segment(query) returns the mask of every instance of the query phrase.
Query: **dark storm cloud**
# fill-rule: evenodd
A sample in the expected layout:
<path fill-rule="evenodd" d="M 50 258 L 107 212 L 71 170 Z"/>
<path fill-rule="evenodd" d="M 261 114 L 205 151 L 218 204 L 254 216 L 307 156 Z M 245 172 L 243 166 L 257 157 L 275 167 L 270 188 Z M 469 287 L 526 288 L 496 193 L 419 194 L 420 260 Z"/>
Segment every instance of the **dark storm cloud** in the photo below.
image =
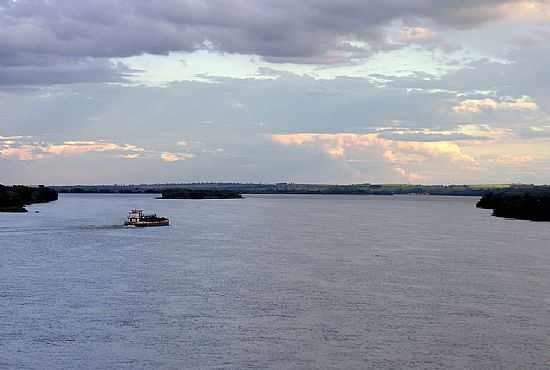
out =
<path fill-rule="evenodd" d="M 72 63 L 65 62 L 61 64 L 45 65 L 30 65 L 8 66 L 0 67 L 0 87 L 4 86 L 23 85 L 43 85 L 73 83 L 106 82 L 124 82 L 126 76 L 135 72 L 121 63 L 112 63 L 106 60 L 98 59 L 83 58 L 79 59 Z"/>
<path fill-rule="evenodd" d="M 341 63 L 354 54 L 361 56 L 394 46 L 388 45 L 382 28 L 395 19 L 426 19 L 436 23 L 459 28 L 472 27 L 500 16 L 493 6 L 509 3 L 510 0 L 474 0 L 451 1 L 429 0 L 339 0 L 264 0 L 252 1 L 230 0 L 168 0 L 160 2 L 144 0 L 106 0 L 86 1 L 64 0 L 26 0 L 10 1 L 2 0 L 0 5 L 0 67 L 4 72 L 4 84 L 40 83 L 41 78 L 19 79 L 17 71 L 10 72 L 7 68 L 41 66 L 43 74 L 53 73 L 55 77 L 43 77 L 44 83 L 51 81 L 79 82 L 103 80 L 112 81 L 120 71 L 116 66 L 106 65 L 94 72 L 78 76 L 56 72 L 72 60 L 86 58 L 96 59 L 139 55 L 144 53 L 165 54 L 174 51 L 191 51 L 208 48 L 229 53 L 256 54 L 275 62 L 314 63 Z M 356 40 L 369 43 L 369 51 L 362 50 L 341 41 Z"/>

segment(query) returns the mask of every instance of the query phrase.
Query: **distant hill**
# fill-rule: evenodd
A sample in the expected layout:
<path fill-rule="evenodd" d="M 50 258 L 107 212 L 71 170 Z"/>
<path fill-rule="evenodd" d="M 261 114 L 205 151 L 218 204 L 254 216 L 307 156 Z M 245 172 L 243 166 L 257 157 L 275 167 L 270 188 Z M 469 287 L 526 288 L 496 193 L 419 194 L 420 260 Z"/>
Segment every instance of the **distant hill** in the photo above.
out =
<path fill-rule="evenodd" d="M 25 205 L 28 205 L 36 203 L 43 203 L 58 200 L 58 194 L 56 190 L 42 186 L 37 187 L 17 186 L 6 186 L 0 185 L 0 212 L 26 212 Z"/>
<path fill-rule="evenodd" d="M 535 186 L 526 188 L 513 188 L 490 192 L 484 195 L 477 204 L 477 208 L 492 209 L 495 217 L 501 217 L 537 221 L 550 221 L 550 186 Z"/>

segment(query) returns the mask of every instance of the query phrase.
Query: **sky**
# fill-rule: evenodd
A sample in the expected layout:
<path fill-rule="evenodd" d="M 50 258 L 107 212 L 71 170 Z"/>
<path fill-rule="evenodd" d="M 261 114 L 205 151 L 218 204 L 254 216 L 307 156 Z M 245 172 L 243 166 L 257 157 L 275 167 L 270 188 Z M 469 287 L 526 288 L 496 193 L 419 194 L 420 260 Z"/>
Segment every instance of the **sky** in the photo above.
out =
<path fill-rule="evenodd" d="M 550 0 L 162 0 L 0 0 L 0 184 L 112 184 L 185 182 L 412 183 L 433 184 L 550 183 Z"/>

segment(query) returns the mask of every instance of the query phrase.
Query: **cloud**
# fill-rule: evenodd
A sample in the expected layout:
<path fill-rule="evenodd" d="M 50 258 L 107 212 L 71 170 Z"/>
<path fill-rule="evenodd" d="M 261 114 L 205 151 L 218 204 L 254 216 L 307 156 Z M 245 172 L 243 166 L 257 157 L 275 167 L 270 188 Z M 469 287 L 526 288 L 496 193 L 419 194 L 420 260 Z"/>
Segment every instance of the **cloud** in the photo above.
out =
<path fill-rule="evenodd" d="M 33 154 L 34 148 L 29 146 L 25 146 L 17 148 L 6 147 L 0 149 L 0 157 L 7 158 L 13 158 L 24 161 L 42 158 L 41 156 Z"/>
<path fill-rule="evenodd" d="M 549 1 L 485 0 L 480 1 L 398 0 L 349 0 L 345 1 L 319 0 L 242 1 L 234 0 L 169 0 L 158 2 L 143 0 L 103 0 L 97 1 L 51 0 L 19 0 L 0 2 L 0 77 L 0 83 L 5 85 L 116 81 L 123 80 L 130 71 L 122 65 L 112 65 L 109 58 L 122 58 L 147 54 L 166 55 L 171 52 L 189 52 L 204 50 L 250 55 L 258 55 L 271 62 L 307 64 L 338 64 L 370 56 L 378 52 L 401 47 L 388 41 L 387 28 L 395 19 L 422 20 L 446 28 L 471 29 L 490 21 L 511 18 L 532 21 L 548 18 Z M 421 43 L 432 38 L 432 30 L 421 25 L 402 29 L 401 36 L 404 41 Z"/>
<path fill-rule="evenodd" d="M 490 98 L 480 99 L 469 99 L 461 101 L 459 104 L 453 107 L 453 111 L 460 114 L 471 113 L 479 113 L 483 111 L 508 111 L 512 110 L 533 111 L 538 109 L 538 105 L 527 97 L 524 97 L 520 99 L 498 101 Z"/>
<path fill-rule="evenodd" d="M 302 151 L 319 151 L 335 162 L 343 162 L 369 176 L 383 168 L 389 169 L 399 176 L 400 180 L 412 183 L 430 183 L 515 182 L 519 181 L 541 183 L 541 174 L 550 169 L 550 160 L 548 156 L 548 126 L 533 126 L 528 129 L 532 136 L 528 136 L 521 130 L 483 125 L 466 124 L 458 126 L 453 130 L 439 132 L 432 129 L 381 128 L 372 133 L 337 133 L 331 134 L 309 133 L 295 133 L 272 135 L 272 141 L 287 148 L 298 148 Z M 425 141 L 423 137 L 431 135 L 449 140 L 435 141 Z M 415 136 L 419 137 L 418 141 L 411 140 Z M 392 178 L 386 172 L 385 178 Z M 401 140 L 400 136 L 405 136 L 405 140 Z M 484 140 L 478 139 L 481 134 Z"/>
<path fill-rule="evenodd" d="M 62 144 L 52 144 L 45 147 L 44 153 L 62 155 L 77 155 L 92 152 L 125 152 L 142 153 L 146 150 L 130 144 L 118 145 L 120 144 L 91 141 L 66 141 Z"/>
<path fill-rule="evenodd" d="M 481 45 L 486 48 L 497 46 L 505 51 L 497 54 L 500 58 L 482 58 L 460 64 L 457 68 L 439 76 L 415 73 L 404 76 L 386 76 L 385 86 L 399 88 L 452 91 L 470 99 L 474 105 L 476 100 L 491 99 L 495 102 L 488 101 L 485 108 L 491 110 L 495 107 L 509 109 L 499 103 L 527 103 L 528 107 L 535 108 L 531 103 L 543 105 L 547 95 L 550 82 L 550 75 L 547 71 L 550 60 L 550 44 L 548 40 L 550 36 L 550 29 L 537 26 L 536 30 L 522 28 L 507 24 L 500 32 L 504 33 L 505 40 L 495 40 L 495 34 L 487 37 L 488 45 Z M 518 41 L 518 35 L 526 36 Z M 484 109 L 482 101 L 479 108 Z M 471 33 L 472 38 L 478 33 Z M 480 96 L 480 92 L 486 96 Z"/>
<path fill-rule="evenodd" d="M 520 137 L 524 139 L 541 139 L 550 138 L 550 125 L 533 125 L 526 127 L 521 127 L 516 131 Z"/>
<path fill-rule="evenodd" d="M 502 182 L 509 178 L 533 182 L 548 181 L 548 105 L 548 100 L 544 96 L 525 93 L 447 89 L 450 80 L 428 81 L 436 86 L 408 89 L 409 84 L 424 82 L 422 75 L 402 86 L 376 83 L 367 78 L 341 77 L 323 80 L 289 73 L 270 80 L 216 78 L 214 83 L 187 81 L 169 84 L 164 87 L 106 84 L 65 85 L 18 92 L 0 91 L 0 132 L 7 141 L 1 148 L 0 171 L 13 182 L 165 182 L 186 180 L 193 181 L 233 180 L 240 181 L 372 182 Z M 460 101 L 491 99 L 498 103 L 522 101 L 524 95 L 538 106 L 537 111 L 499 110 L 497 114 L 449 114 Z M 531 156 L 534 161 L 511 166 L 505 162 Z M 121 149 L 127 143 L 146 150 L 142 152 Z M 71 165 L 71 176 L 59 174 L 56 170 Z M 247 109 L 234 109 L 232 105 L 235 101 L 244 103 Z M 492 83 L 500 88 L 501 80 L 495 77 Z M 510 72 L 509 64 L 497 64 Z M 88 168 L 98 169 L 93 178 Z M 73 138 L 104 138 L 102 141 Z M 197 155 L 188 161 L 186 153 Z M 464 82 L 453 76 L 453 83 Z M 478 74 L 468 76 L 480 80 Z M 205 126 L 205 121 L 216 122 Z"/>
<path fill-rule="evenodd" d="M 167 162 L 171 162 L 184 161 L 194 158 L 195 156 L 194 154 L 186 153 L 181 153 L 163 152 L 160 157 L 163 161 Z"/>
<path fill-rule="evenodd" d="M 426 179 L 425 178 L 425 177 L 411 171 L 406 170 L 400 167 L 395 167 L 395 169 L 399 174 L 402 177 L 408 180 L 408 182 L 415 183 L 419 183 Z"/>
<path fill-rule="evenodd" d="M 122 63 L 116 63 L 106 60 L 91 58 L 84 58 L 80 59 L 68 58 L 74 61 L 64 60 L 59 63 L 36 65 L 4 65 L 0 64 L 0 86 L 19 85 L 45 85 L 75 83 L 116 82 L 126 82 L 127 78 L 138 72 L 137 70 L 132 70 Z M 0 63 L 2 58 L 0 51 Z"/>
<path fill-rule="evenodd" d="M 499 155 L 492 158 L 489 158 L 486 160 L 490 163 L 494 163 L 499 165 L 519 167 L 524 167 L 532 164 L 536 161 L 536 157 L 532 155 L 518 155 L 502 154 L 504 155 Z"/>
<path fill-rule="evenodd" d="M 451 165 L 471 169 L 477 167 L 477 161 L 469 155 L 464 153 L 459 145 L 451 141 L 433 142 L 418 142 L 396 141 L 383 138 L 378 134 L 337 133 L 333 134 L 299 133 L 287 134 L 272 135 L 272 140 L 277 143 L 288 146 L 303 146 L 315 148 L 319 148 L 334 159 L 343 158 L 371 149 L 369 153 L 384 161 L 403 177 L 409 181 L 419 181 L 425 178 L 422 175 L 414 171 L 410 167 L 436 160 L 442 160 Z"/>
<path fill-rule="evenodd" d="M 474 141 L 472 140 L 480 141 L 491 140 L 491 138 L 487 136 L 478 136 L 469 134 L 462 132 L 452 131 L 434 132 L 430 130 L 408 130 L 404 131 L 385 131 L 379 134 L 378 137 L 390 140 L 399 141 L 428 142 L 457 141 Z"/>
<path fill-rule="evenodd" d="M 107 152 L 112 153 L 122 158 L 133 159 L 138 158 L 146 152 L 144 148 L 129 144 L 121 144 L 99 141 L 65 141 L 61 144 L 55 144 L 40 142 L 29 142 L 26 140 L 17 139 L 15 140 L 0 140 L 0 157 L 7 158 L 13 158 L 24 161 L 38 160 L 46 158 L 50 156 L 76 156 L 88 153 L 100 153 Z"/>
<path fill-rule="evenodd" d="M 131 154 L 123 154 L 119 155 L 120 158 L 129 159 L 137 159 L 142 158 L 142 155 L 138 153 L 133 153 Z"/>
<path fill-rule="evenodd" d="M 408 26 L 403 26 L 400 31 L 400 41 L 408 43 L 424 43 L 429 42 L 433 40 L 435 36 L 432 30 L 428 28 L 418 26 L 414 27 Z"/>
<path fill-rule="evenodd" d="M 501 4 L 497 9 L 502 17 L 509 18 L 519 21 L 540 22 L 550 21 L 550 2 L 543 0 L 516 0 L 518 1 Z"/>
<path fill-rule="evenodd" d="M 160 160 L 167 162 L 173 162 L 189 160 L 196 156 L 191 153 L 167 152 L 168 151 L 160 152 L 152 150 L 147 150 L 141 147 L 131 144 L 119 144 L 110 142 L 98 141 L 65 141 L 60 144 L 55 144 L 40 142 L 30 142 L 22 141 L 20 137 L 0 137 L 0 158 L 10 159 L 16 159 L 22 161 L 30 161 L 39 160 L 54 156 L 72 157 L 90 153 L 107 153 L 115 157 L 130 160 L 144 158 L 156 158 L 160 157 Z"/>

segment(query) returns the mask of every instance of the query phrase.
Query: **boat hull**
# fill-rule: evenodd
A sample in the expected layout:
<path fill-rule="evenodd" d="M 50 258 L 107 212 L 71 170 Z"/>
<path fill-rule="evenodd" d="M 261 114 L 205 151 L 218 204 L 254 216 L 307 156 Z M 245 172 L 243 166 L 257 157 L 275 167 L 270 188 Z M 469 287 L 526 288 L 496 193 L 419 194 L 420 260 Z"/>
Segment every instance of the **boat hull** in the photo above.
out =
<path fill-rule="evenodd" d="M 169 221 L 167 220 L 163 220 L 161 221 L 146 221 L 130 222 L 126 222 L 125 224 L 126 226 L 137 227 L 152 227 L 169 226 Z"/>

